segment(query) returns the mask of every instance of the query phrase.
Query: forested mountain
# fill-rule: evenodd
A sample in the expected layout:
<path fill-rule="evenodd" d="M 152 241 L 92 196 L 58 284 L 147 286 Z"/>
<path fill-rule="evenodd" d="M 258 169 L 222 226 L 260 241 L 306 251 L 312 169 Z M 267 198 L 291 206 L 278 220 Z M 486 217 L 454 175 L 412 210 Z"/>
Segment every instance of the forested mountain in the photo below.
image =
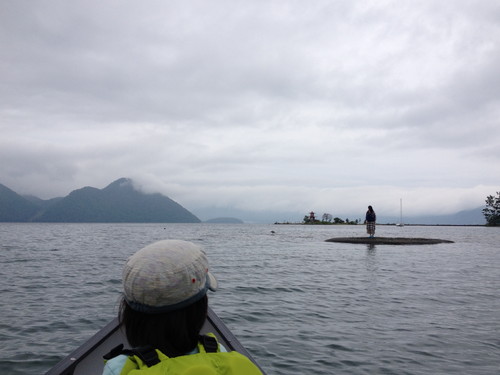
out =
<path fill-rule="evenodd" d="M 176 223 L 196 223 L 201 221 L 186 209 L 171 199 L 161 194 L 145 194 L 135 189 L 130 179 L 122 178 L 101 189 L 86 187 L 75 190 L 65 197 L 48 200 L 42 200 L 35 197 L 23 197 L 0 184 L 0 221 L 21 222 L 151 222 Z"/>
<path fill-rule="evenodd" d="M 39 211 L 39 207 L 35 204 L 24 198 L 4 185 L 0 184 L 0 222 L 23 222 L 28 221 Z"/>

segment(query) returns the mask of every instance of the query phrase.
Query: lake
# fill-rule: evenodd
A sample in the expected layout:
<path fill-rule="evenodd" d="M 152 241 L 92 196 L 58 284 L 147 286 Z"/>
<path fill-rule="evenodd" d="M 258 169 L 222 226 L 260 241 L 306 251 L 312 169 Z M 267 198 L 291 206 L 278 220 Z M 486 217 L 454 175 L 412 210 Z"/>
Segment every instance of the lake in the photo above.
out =
<path fill-rule="evenodd" d="M 0 285 L 2 292 L 0 303 L 0 374 L 42 374 L 116 316 L 121 287 L 121 270 L 126 258 L 145 245 L 161 239 L 182 239 L 201 244 L 207 252 L 211 267 L 219 282 L 219 291 L 209 294 L 211 306 L 268 374 L 500 374 L 500 228 L 429 226 L 377 226 L 376 236 L 426 237 L 453 240 L 451 244 L 400 246 L 374 246 L 323 242 L 330 237 L 366 236 L 364 226 L 328 226 L 224 224 L 32 224 L 0 223 Z"/>

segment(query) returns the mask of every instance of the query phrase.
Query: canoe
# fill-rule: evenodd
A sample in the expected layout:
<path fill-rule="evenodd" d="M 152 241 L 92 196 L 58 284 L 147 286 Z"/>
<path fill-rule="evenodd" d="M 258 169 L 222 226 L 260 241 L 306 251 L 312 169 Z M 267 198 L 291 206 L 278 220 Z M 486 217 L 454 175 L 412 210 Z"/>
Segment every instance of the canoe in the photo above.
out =
<path fill-rule="evenodd" d="M 104 366 L 103 356 L 119 344 L 123 343 L 125 347 L 130 347 L 124 334 L 123 330 L 119 328 L 118 318 L 115 318 L 81 346 L 68 355 L 47 372 L 46 375 L 78 375 L 101 374 Z M 259 367 L 264 375 L 264 372 L 249 353 L 222 321 L 209 306 L 207 319 L 202 329 L 202 333 L 211 332 L 215 334 L 219 342 L 228 350 L 234 350 L 239 352 L 246 356 Z"/>

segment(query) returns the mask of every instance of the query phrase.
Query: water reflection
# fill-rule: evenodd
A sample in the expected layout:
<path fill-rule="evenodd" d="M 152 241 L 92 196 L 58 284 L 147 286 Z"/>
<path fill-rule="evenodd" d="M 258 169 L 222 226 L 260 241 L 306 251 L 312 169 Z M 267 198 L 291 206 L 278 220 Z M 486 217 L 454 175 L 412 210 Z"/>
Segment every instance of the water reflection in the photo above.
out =
<path fill-rule="evenodd" d="M 367 245 L 367 255 L 373 255 L 373 253 L 374 253 L 376 249 L 376 245 L 372 243 L 368 244 Z"/>
<path fill-rule="evenodd" d="M 366 269 L 368 272 L 372 281 L 377 278 L 378 264 L 378 260 L 376 256 L 376 245 L 374 244 L 366 244 L 366 257 L 365 261 Z"/>

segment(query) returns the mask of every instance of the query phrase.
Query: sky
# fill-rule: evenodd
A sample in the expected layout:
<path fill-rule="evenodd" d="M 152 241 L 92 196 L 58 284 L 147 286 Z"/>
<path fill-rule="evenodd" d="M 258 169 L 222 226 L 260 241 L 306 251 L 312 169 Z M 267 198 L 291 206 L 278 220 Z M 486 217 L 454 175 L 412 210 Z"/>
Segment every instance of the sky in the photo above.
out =
<path fill-rule="evenodd" d="M 131 177 L 142 191 L 163 193 L 193 212 L 212 207 L 262 212 L 267 211 L 364 214 L 368 204 L 387 215 L 398 215 L 402 199 L 406 215 L 446 214 L 484 206 L 486 197 L 500 190 L 500 4 L 497 0 L 413 1 L 402 0 L 254 1 L 227 0 L 201 1 L 0 0 L 0 182 L 20 194 L 30 194 L 45 199 L 59 197 L 85 186 L 103 188 L 120 177 Z"/>

